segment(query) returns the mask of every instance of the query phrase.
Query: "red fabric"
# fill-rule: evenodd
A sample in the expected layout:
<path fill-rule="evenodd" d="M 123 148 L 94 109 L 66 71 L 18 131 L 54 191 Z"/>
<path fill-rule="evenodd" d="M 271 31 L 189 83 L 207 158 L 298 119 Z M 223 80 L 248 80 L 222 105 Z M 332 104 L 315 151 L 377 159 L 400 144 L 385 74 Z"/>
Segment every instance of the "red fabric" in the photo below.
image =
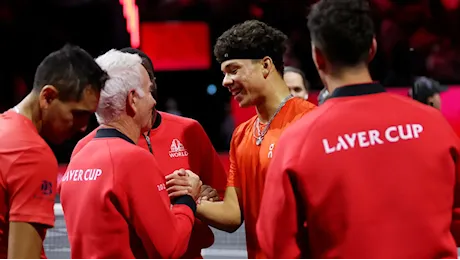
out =
<path fill-rule="evenodd" d="M 194 222 L 194 214 L 188 206 L 177 204 L 172 207 L 166 190 L 165 179 L 156 162 L 149 152 L 118 137 L 107 138 L 93 139 L 78 152 L 72 159 L 61 181 L 61 203 L 63 208 L 70 245 L 72 258 L 94 258 L 98 259 L 111 258 L 123 259 L 134 258 L 177 258 L 184 254 L 187 249 L 188 243 Z"/>
<path fill-rule="evenodd" d="M 267 176 L 257 228 L 257 232 L 261 248 L 268 258 L 344 258 L 348 259 L 369 258 L 456 258 L 460 232 L 460 140 L 438 110 L 389 92 L 361 97 L 346 97 L 331 99 L 287 129 L 279 141 Z"/>
<path fill-rule="evenodd" d="M 49 227 L 54 227 L 54 203 L 56 192 L 56 184 L 58 169 L 57 162 L 51 150 L 44 140 L 40 137 L 33 123 L 27 118 L 11 110 L 0 115 L 0 172 L 1 176 L 0 181 L 3 188 L 0 193 L 0 199 L 3 203 L 0 206 L 0 258 L 6 258 L 8 246 L 8 230 L 10 221 L 42 224 Z M 46 234 L 46 230 L 38 230 L 43 240 Z M 42 251 L 42 258 L 46 258 L 43 249 Z"/>
<path fill-rule="evenodd" d="M 197 174 L 205 185 L 209 185 L 218 191 L 219 195 L 223 198 L 225 192 L 227 176 L 225 169 L 219 156 L 215 150 L 201 125 L 195 120 L 166 113 L 160 111 L 162 123 L 155 129 L 150 132 L 150 137 L 151 147 L 155 158 L 158 163 L 160 168 L 165 175 L 169 174 L 181 168 L 188 169 Z M 210 228 L 198 219 L 196 219 L 189 247 L 183 258 L 201 258 L 201 249 L 209 247 L 214 243 L 214 236 Z M 72 157 L 74 157 L 88 142 L 94 138 L 96 130 L 78 142 L 73 152 Z M 148 151 L 149 149 L 145 138 L 141 135 L 138 145 Z"/>

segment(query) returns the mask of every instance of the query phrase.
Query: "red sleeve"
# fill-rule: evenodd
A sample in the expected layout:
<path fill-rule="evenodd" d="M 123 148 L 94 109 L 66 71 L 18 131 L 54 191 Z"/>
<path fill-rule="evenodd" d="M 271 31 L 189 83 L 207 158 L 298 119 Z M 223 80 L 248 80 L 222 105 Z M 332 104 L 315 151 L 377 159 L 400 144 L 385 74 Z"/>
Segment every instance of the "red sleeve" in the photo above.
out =
<path fill-rule="evenodd" d="M 239 133 L 238 128 L 234 131 L 230 145 L 229 158 L 230 164 L 227 181 L 227 187 L 230 187 L 241 188 L 241 185 L 239 180 L 238 169 L 236 162 L 236 153 L 235 148 L 236 150 L 235 141 L 235 136 Z"/>
<path fill-rule="evenodd" d="M 455 162 L 456 178 L 454 193 L 454 200 L 452 220 L 451 227 L 451 231 L 458 247 L 460 247 L 460 142 L 457 136 L 455 136 L 456 145 L 455 149 L 451 150 L 453 158 Z"/>
<path fill-rule="evenodd" d="M 126 174 L 120 181 L 128 200 L 131 222 L 137 234 L 141 239 L 150 259 L 157 256 L 158 253 L 163 258 L 179 258 L 186 252 L 194 222 L 194 210 L 196 210 L 196 205 L 192 198 L 188 196 L 183 196 L 172 208 L 169 200 L 166 189 L 164 176 L 158 168 L 153 157 L 146 151 L 133 159 L 133 165 L 135 165 L 135 169 L 129 169 Z"/>
<path fill-rule="evenodd" d="M 6 176 L 6 180 L 10 207 L 9 216 L 9 221 L 35 223 L 46 225 L 50 227 L 54 227 L 54 205 L 56 193 L 56 187 L 58 171 L 58 166 L 56 160 L 48 147 L 45 148 L 36 146 L 29 149 L 23 152 L 12 165 Z"/>
<path fill-rule="evenodd" d="M 281 140 L 277 144 L 276 149 L 268 170 L 265 184 L 257 226 L 257 235 L 261 249 L 269 259 L 294 259 L 300 257 L 300 250 L 296 239 L 298 231 L 298 225 L 296 200 L 290 178 L 291 173 L 288 168 L 289 160 L 285 155 L 286 149 L 291 146 Z"/>
<path fill-rule="evenodd" d="M 209 138 L 204 130 L 200 124 L 197 122 L 193 125 L 194 131 L 194 139 L 200 142 L 197 146 L 200 150 L 200 170 L 198 174 L 203 182 L 203 184 L 208 185 L 217 190 L 221 198 L 225 197 L 224 196 L 226 187 L 227 175 L 224 168 L 222 163 Z"/>

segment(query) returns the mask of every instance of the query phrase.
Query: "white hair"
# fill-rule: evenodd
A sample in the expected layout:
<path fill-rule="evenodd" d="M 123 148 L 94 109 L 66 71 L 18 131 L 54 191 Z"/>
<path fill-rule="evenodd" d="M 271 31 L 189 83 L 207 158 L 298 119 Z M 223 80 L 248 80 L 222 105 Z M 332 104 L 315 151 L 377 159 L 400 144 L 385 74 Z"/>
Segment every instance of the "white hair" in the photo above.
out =
<path fill-rule="evenodd" d="M 141 97 L 145 95 L 145 94 L 142 88 L 142 82 L 141 69 L 142 61 L 139 55 L 121 52 L 113 49 L 98 57 L 96 61 L 100 67 L 108 73 L 109 78 L 106 82 L 104 87 L 101 92 L 98 107 L 96 113 L 96 117 L 99 124 L 106 124 L 118 119 L 122 113 L 126 111 L 126 100 L 130 91 L 134 90 Z"/>

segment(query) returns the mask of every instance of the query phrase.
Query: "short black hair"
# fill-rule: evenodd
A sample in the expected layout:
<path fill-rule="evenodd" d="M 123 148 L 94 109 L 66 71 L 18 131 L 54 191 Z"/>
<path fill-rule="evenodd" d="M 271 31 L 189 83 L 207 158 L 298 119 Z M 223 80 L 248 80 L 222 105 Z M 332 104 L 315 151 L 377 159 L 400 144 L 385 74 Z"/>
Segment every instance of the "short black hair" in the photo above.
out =
<path fill-rule="evenodd" d="M 214 54 L 218 62 L 221 63 L 230 59 L 249 59 L 258 60 L 267 56 L 271 58 L 277 71 L 282 75 L 284 70 L 283 56 L 286 49 L 287 36 L 283 32 L 257 20 L 249 20 L 242 23 L 235 25 L 226 31 L 218 38 L 214 48 Z"/>
<path fill-rule="evenodd" d="M 152 80 L 154 79 L 154 67 L 153 63 L 149 57 L 148 56 L 148 55 L 141 51 L 141 50 L 129 47 L 119 50 L 122 52 L 126 53 L 137 54 L 141 57 L 142 61 L 142 64 L 147 71 L 149 75 Z"/>
<path fill-rule="evenodd" d="M 370 7 L 367 0 L 321 0 L 313 5 L 308 16 L 308 26 L 313 43 L 322 51 L 330 63 L 337 66 L 354 66 L 366 61 L 369 56 L 369 51 L 375 34 L 373 21 L 370 14 Z"/>
<path fill-rule="evenodd" d="M 100 92 L 104 86 L 107 79 L 108 75 L 96 62 L 92 56 L 80 47 L 67 44 L 61 49 L 50 54 L 41 62 L 36 71 L 33 86 L 34 91 L 40 91 L 45 85 L 53 85 L 59 92 L 59 99 L 63 101 L 80 101 L 84 89 L 88 87 Z"/>

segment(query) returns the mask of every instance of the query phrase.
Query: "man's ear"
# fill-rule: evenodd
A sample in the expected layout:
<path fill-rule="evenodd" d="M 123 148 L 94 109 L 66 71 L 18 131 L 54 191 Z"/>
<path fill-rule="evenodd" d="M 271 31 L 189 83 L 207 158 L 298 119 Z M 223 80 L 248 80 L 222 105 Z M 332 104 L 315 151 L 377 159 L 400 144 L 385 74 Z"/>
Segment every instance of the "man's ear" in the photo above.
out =
<path fill-rule="evenodd" d="M 261 60 L 262 64 L 262 73 L 264 78 L 267 78 L 271 71 L 275 69 L 276 70 L 272 59 L 270 57 L 266 56 Z"/>
<path fill-rule="evenodd" d="M 43 109 L 47 109 L 50 104 L 56 99 L 58 99 L 59 95 L 59 93 L 57 89 L 52 85 L 45 85 L 41 90 L 39 94 L 39 103 L 41 108 Z"/>
<path fill-rule="evenodd" d="M 126 101 L 126 111 L 129 116 L 134 117 L 137 112 L 136 103 L 138 100 L 136 93 L 134 90 L 131 90 L 128 94 Z"/>
<path fill-rule="evenodd" d="M 325 71 L 326 69 L 326 59 L 321 50 L 314 45 L 312 45 L 312 57 L 314 62 L 316 66 L 319 71 Z"/>
<path fill-rule="evenodd" d="M 367 63 L 370 63 L 374 58 L 377 52 L 377 41 L 374 35 L 374 38 L 373 38 L 371 46 L 369 50 L 368 60 Z"/>

